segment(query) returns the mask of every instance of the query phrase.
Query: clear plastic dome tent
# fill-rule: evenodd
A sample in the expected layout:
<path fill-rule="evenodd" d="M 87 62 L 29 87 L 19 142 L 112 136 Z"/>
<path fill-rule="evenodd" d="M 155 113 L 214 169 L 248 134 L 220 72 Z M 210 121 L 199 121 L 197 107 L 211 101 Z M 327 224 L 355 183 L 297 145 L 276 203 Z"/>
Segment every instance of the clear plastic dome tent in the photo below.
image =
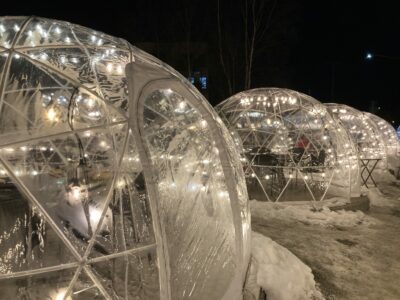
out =
<path fill-rule="evenodd" d="M 240 299 L 249 255 L 249 236 L 250 224 L 244 175 L 232 139 L 221 121 L 197 90 L 171 68 L 121 39 L 65 22 L 33 17 L 1 17 L 0 22 L 0 287 L 2 298 L 17 299 L 220 299 Z"/>
<path fill-rule="evenodd" d="M 335 119 L 339 120 L 346 129 L 353 142 L 356 147 L 358 154 L 361 159 L 379 159 L 381 160 L 378 166 L 381 169 L 385 169 L 387 164 L 385 147 L 380 133 L 371 118 L 362 112 L 356 109 L 343 104 L 328 103 L 326 106 Z"/>
<path fill-rule="evenodd" d="M 400 164 L 400 145 L 395 128 L 389 123 L 385 120 L 374 114 L 368 113 L 369 112 L 364 112 L 365 115 L 371 119 L 378 130 L 382 139 L 385 149 L 386 156 L 388 169 L 392 170 L 392 171 L 396 172 Z"/>
<path fill-rule="evenodd" d="M 242 159 L 250 198 L 259 200 L 280 201 L 318 201 L 340 197 L 348 200 L 351 195 L 351 173 L 358 174 L 358 164 L 354 147 L 343 129 L 327 112 L 325 107 L 316 100 L 306 95 L 291 90 L 274 88 L 261 88 L 238 93 L 217 106 L 218 112 L 232 134 L 240 137 L 243 156 Z"/>

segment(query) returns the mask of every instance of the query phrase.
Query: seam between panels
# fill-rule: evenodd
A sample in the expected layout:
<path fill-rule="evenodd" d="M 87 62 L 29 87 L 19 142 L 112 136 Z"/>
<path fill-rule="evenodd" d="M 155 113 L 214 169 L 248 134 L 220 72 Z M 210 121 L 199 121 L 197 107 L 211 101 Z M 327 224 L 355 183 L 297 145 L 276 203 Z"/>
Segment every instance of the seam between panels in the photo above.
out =
<path fill-rule="evenodd" d="M 153 226 L 153 230 L 157 247 L 157 255 L 159 278 L 159 284 L 160 298 L 168 300 L 171 299 L 170 281 L 169 260 L 166 237 L 163 226 L 161 226 L 162 219 L 161 219 L 159 211 L 160 210 L 158 202 L 159 196 L 158 188 L 156 187 L 154 169 L 151 160 L 148 147 L 144 139 L 142 129 L 139 125 L 143 123 L 144 101 L 142 92 L 143 90 L 143 86 L 137 94 L 134 87 L 135 81 L 135 70 L 131 64 L 126 67 L 126 73 L 128 81 L 129 97 L 130 102 L 129 107 L 129 127 L 132 131 L 132 135 L 137 149 L 146 183 L 147 195 L 149 199 Z"/>
<path fill-rule="evenodd" d="M 71 262 L 73 263 L 68 263 L 56 266 L 45 267 L 36 269 L 21 271 L 8 274 L 0 274 L 0 281 L 2 280 L 18 278 L 22 278 L 23 277 L 36 275 L 49 272 L 58 271 L 75 268 L 75 267 L 79 267 L 79 262 Z"/>
<path fill-rule="evenodd" d="M 112 298 L 108 293 L 107 291 L 94 273 L 90 270 L 89 266 L 86 265 L 81 268 L 87 273 L 87 274 L 98 288 L 103 295 L 107 300 L 112 300 Z"/>
<path fill-rule="evenodd" d="M 72 293 L 74 285 L 75 285 L 76 281 L 81 273 L 83 267 L 84 266 L 80 265 L 79 266 L 75 272 L 74 275 L 71 280 L 66 290 L 65 295 L 64 295 L 62 300 L 65 300 Z"/>

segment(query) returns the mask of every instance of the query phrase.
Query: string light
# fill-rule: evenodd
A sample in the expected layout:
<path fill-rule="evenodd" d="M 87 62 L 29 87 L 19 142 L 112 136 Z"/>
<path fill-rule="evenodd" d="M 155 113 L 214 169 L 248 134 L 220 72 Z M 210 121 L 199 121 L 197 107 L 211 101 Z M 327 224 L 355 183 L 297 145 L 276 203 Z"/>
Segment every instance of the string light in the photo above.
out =
<path fill-rule="evenodd" d="M 305 181 L 316 199 L 321 186 L 327 187 L 331 184 L 340 184 L 336 181 L 347 181 L 346 183 L 340 182 L 350 189 L 350 177 L 343 174 L 343 178 L 326 179 L 326 170 L 331 169 L 349 172 L 347 167 L 352 159 L 354 148 L 344 146 L 349 142 L 347 134 L 341 131 L 341 124 L 333 118 L 324 105 L 306 95 L 289 90 L 273 88 L 269 89 L 256 89 L 233 96 L 217 106 L 217 110 L 230 131 L 241 155 L 240 160 L 249 179 L 260 178 L 256 181 L 252 180 L 248 181 L 250 191 L 254 189 L 254 184 L 259 184 L 267 199 L 274 201 L 282 195 L 295 198 L 296 188 L 304 188 Z M 296 177 L 296 183 L 290 187 L 291 191 L 286 193 L 283 189 L 290 189 L 286 179 L 294 179 L 292 171 L 294 165 L 302 175 Z M 236 142 L 235 136 L 239 136 L 239 142 Z M 315 176 L 309 174 L 313 173 L 320 174 Z M 303 185 L 297 182 L 303 180 Z"/>
<path fill-rule="evenodd" d="M 59 115 L 57 111 L 53 108 L 49 108 L 47 111 L 46 115 L 48 120 L 51 122 L 57 122 L 59 119 Z"/>

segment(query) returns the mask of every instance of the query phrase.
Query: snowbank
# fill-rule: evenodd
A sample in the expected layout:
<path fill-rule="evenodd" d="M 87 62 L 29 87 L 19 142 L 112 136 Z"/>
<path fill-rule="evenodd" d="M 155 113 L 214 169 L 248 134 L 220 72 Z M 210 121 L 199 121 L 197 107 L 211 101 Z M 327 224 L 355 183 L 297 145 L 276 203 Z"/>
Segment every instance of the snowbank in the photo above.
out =
<path fill-rule="evenodd" d="M 295 206 L 283 204 L 252 200 L 250 202 L 251 213 L 253 217 L 265 219 L 273 219 L 292 220 L 307 224 L 312 224 L 329 227 L 329 226 L 352 227 L 361 224 L 371 225 L 375 223 L 372 219 L 360 211 L 355 212 L 342 210 L 340 211 L 331 211 L 328 207 L 324 207 L 319 211 L 313 211 L 310 205 L 295 205 Z"/>
<path fill-rule="evenodd" d="M 367 193 L 367 195 L 370 201 L 370 204 L 373 206 L 381 206 L 381 207 L 385 206 L 389 207 L 396 206 L 396 200 L 400 200 L 400 196 L 398 199 L 390 199 L 388 198 L 384 195 L 381 192 L 378 188 L 370 188 Z"/>
<path fill-rule="evenodd" d="M 255 280 L 256 284 L 249 282 L 249 286 L 252 287 L 251 292 L 256 300 L 258 298 L 259 289 L 256 288 L 260 286 L 266 291 L 268 300 L 292 300 L 325 299 L 317 288 L 311 269 L 288 250 L 273 241 L 269 238 L 252 231 L 252 265 L 248 281 Z"/>

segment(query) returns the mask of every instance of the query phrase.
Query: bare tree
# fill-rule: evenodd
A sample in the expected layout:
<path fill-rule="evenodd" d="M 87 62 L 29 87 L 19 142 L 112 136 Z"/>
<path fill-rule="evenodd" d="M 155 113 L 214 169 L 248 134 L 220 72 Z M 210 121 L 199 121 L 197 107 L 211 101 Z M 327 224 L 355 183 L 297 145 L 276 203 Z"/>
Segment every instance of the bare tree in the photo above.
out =
<path fill-rule="evenodd" d="M 219 59 L 221 67 L 227 82 L 228 90 L 230 95 L 236 92 L 236 88 L 243 89 L 250 89 L 252 84 L 252 79 L 253 67 L 256 53 L 263 48 L 263 43 L 272 23 L 273 17 L 277 4 L 277 0 L 239 0 L 239 4 L 237 7 L 239 18 L 241 21 L 237 30 L 224 26 L 224 21 L 222 18 L 223 9 L 221 9 L 220 0 L 217 0 L 217 22 Z M 233 20 L 227 20 L 231 25 Z"/>
<path fill-rule="evenodd" d="M 262 0 L 243 0 L 243 5 L 244 41 L 244 52 L 245 69 L 244 88 L 245 90 L 250 89 L 251 86 L 252 72 L 254 60 L 254 55 L 257 47 L 270 27 L 273 14 L 276 8 L 277 0 L 266 1 Z"/>
<path fill-rule="evenodd" d="M 191 76 L 193 71 L 192 52 L 193 51 L 192 46 L 192 36 L 193 24 L 198 24 L 198 20 L 195 20 L 195 16 L 196 12 L 199 8 L 201 3 L 199 0 L 193 0 L 189 1 L 185 0 L 181 0 L 179 3 L 178 16 L 177 16 L 179 23 L 179 28 L 176 28 L 177 32 L 182 31 L 185 45 L 185 53 L 186 67 L 187 77 Z"/>
<path fill-rule="evenodd" d="M 233 77 L 231 72 L 229 72 L 226 60 L 228 59 L 224 53 L 222 37 L 222 30 L 220 7 L 220 0 L 217 0 L 217 23 L 218 37 L 218 41 L 219 59 L 221 64 L 222 70 L 225 76 L 227 81 L 228 89 L 229 94 L 233 94 L 234 91 L 233 86 Z M 229 56 L 230 57 L 232 57 L 232 52 L 231 52 Z"/>

